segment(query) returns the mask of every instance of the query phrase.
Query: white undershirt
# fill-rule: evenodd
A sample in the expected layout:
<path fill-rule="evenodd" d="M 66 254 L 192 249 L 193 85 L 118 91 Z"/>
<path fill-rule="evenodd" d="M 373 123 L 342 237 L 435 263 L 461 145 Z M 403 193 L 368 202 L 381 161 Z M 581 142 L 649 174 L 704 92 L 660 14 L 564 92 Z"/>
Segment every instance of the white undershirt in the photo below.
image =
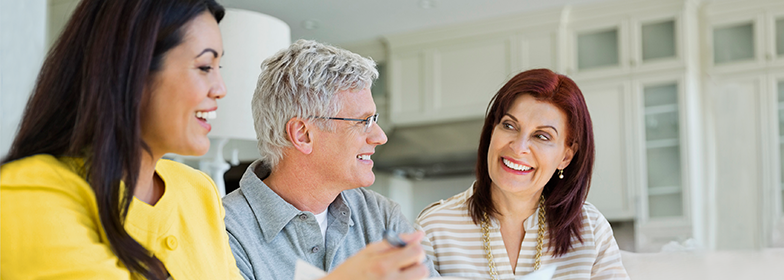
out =
<path fill-rule="evenodd" d="M 327 213 L 328 213 L 328 209 L 318 214 L 314 214 L 317 221 L 320 227 L 320 228 L 324 242 L 325 244 L 326 242 L 326 232 L 328 224 Z"/>

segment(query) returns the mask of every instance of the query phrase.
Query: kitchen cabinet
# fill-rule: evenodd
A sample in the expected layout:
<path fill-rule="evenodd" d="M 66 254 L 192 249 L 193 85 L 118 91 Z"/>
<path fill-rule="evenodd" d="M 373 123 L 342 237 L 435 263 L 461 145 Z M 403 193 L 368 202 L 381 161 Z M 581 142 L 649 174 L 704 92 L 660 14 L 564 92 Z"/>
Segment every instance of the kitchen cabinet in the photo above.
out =
<path fill-rule="evenodd" d="M 708 6 L 706 19 L 708 28 L 704 33 L 709 51 L 705 58 L 709 71 L 713 73 L 728 73 L 740 71 L 748 71 L 764 67 L 784 66 L 784 3 L 776 3 L 769 1 L 759 1 L 745 2 L 734 1 Z"/>
<path fill-rule="evenodd" d="M 472 43 L 439 46 L 393 55 L 390 64 L 391 74 L 391 118 L 396 125 L 424 124 L 447 120 L 461 120 L 473 118 L 482 118 L 487 104 L 493 95 L 503 84 L 511 72 L 509 63 L 511 50 L 509 38 L 495 37 Z"/>
<path fill-rule="evenodd" d="M 767 242 L 766 231 L 762 228 L 771 221 L 765 210 L 770 202 L 765 195 L 770 183 L 772 167 L 766 163 L 764 149 L 770 131 L 766 128 L 774 119 L 765 117 L 770 113 L 767 105 L 773 100 L 766 88 L 766 75 L 761 72 L 719 76 L 709 80 L 706 90 L 710 105 L 709 112 L 715 116 L 711 134 L 713 141 L 710 153 L 716 160 L 711 172 L 715 174 L 712 195 L 717 208 L 709 215 L 722 218 L 716 220 L 715 229 L 723 234 L 717 236 L 716 245 L 718 249 L 736 249 L 764 247 Z"/>
<path fill-rule="evenodd" d="M 568 30 L 568 43 L 565 47 L 569 56 L 566 73 L 580 79 L 603 78 L 620 75 L 680 67 L 684 67 L 683 47 L 684 26 L 683 21 L 684 1 L 662 1 L 654 4 L 637 2 L 621 3 L 614 2 L 573 9 Z"/>
<path fill-rule="evenodd" d="M 702 132 L 699 125 L 701 118 L 698 42 L 698 9 L 693 1 L 661 1 L 657 2 L 615 2 L 574 8 L 566 31 L 567 43 L 565 47 L 567 56 L 566 70 L 582 89 L 592 115 L 597 152 L 592 186 L 605 186 L 603 190 L 592 190 L 587 199 L 600 201 L 597 206 L 609 219 L 633 219 L 635 223 L 635 246 L 638 251 L 646 252 L 659 251 L 663 245 L 671 241 L 682 242 L 692 237 L 704 241 L 696 227 L 702 226 L 701 217 L 693 210 L 704 208 L 704 202 L 700 196 L 704 183 L 702 179 L 704 156 L 701 149 Z"/>
<path fill-rule="evenodd" d="M 669 241 L 682 241 L 692 236 L 692 201 L 693 185 L 700 184 L 690 175 L 700 170 L 695 166 L 699 161 L 691 151 L 696 148 L 695 132 L 689 132 L 693 116 L 687 113 L 694 102 L 689 100 L 688 94 L 698 94 L 689 90 L 695 82 L 682 72 L 657 72 L 623 79 L 585 80 L 578 82 L 586 99 L 594 126 L 594 135 L 596 146 L 596 158 L 591 190 L 588 199 L 610 220 L 634 219 L 636 230 L 636 248 L 640 251 L 656 251 Z"/>
<path fill-rule="evenodd" d="M 631 82 L 611 82 L 603 83 L 579 85 L 585 98 L 593 124 L 595 146 L 596 152 L 591 187 L 587 200 L 593 204 L 610 220 L 632 220 L 635 216 L 635 190 L 632 186 L 636 185 L 638 172 L 632 159 L 634 153 L 633 146 L 627 144 L 635 137 L 633 129 L 634 123 L 632 116 L 635 112 L 633 97 L 631 93 Z"/>
<path fill-rule="evenodd" d="M 555 68 L 558 48 L 557 21 L 560 16 L 560 11 L 551 11 L 524 18 L 518 16 L 500 19 L 496 21 L 402 34 L 386 36 L 389 48 L 388 63 L 390 73 L 389 88 L 390 117 L 395 126 L 412 126 L 483 118 L 487 106 L 491 98 L 509 78 L 523 70 L 534 68 Z"/>
<path fill-rule="evenodd" d="M 633 82 L 637 101 L 636 125 L 640 146 L 636 148 L 639 159 L 641 177 L 637 184 L 639 192 L 639 212 L 636 217 L 637 247 L 639 251 L 658 251 L 662 246 L 671 241 L 682 242 L 690 238 L 696 238 L 694 228 L 698 226 L 700 218 L 695 210 L 703 207 L 700 195 L 700 188 L 704 183 L 701 179 L 702 168 L 701 135 L 697 119 L 699 117 L 698 100 L 694 97 L 700 93 L 695 90 L 697 81 L 684 72 L 672 72 L 651 74 L 635 78 Z"/>
<path fill-rule="evenodd" d="M 715 159 L 715 200 L 718 205 L 732 204 L 737 206 L 730 212 L 719 207 L 715 227 L 718 231 L 726 233 L 717 238 L 717 247 L 732 249 L 784 246 L 784 214 L 782 180 L 782 124 L 781 98 L 784 84 L 784 3 L 777 1 L 728 1 L 707 6 L 705 10 L 705 21 L 703 30 L 705 49 L 709 50 L 703 59 L 708 74 L 706 95 L 716 118 L 710 137 L 715 140 L 715 148 L 709 152 Z M 741 139 L 735 139 L 738 134 L 743 135 Z"/>

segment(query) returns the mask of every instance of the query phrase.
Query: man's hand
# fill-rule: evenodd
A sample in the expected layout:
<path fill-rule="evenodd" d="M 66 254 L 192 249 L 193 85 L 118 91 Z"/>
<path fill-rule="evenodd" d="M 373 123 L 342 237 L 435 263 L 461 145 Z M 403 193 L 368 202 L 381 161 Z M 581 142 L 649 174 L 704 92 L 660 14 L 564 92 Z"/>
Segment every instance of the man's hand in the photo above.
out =
<path fill-rule="evenodd" d="M 404 247 L 400 248 L 396 248 L 383 240 L 378 242 L 372 243 L 337 267 L 328 275 L 321 280 L 344 279 L 382 279 L 386 280 L 397 279 L 425 279 L 428 275 L 428 269 L 422 262 L 425 258 L 425 254 L 420 244 L 425 232 L 418 231 L 413 233 L 399 235 L 408 244 Z"/>

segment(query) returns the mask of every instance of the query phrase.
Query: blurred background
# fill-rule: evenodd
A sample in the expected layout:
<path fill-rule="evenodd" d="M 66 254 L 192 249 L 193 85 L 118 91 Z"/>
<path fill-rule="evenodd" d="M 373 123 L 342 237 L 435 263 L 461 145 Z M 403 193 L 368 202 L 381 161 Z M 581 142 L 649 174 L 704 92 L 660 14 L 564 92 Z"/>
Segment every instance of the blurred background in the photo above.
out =
<path fill-rule="evenodd" d="M 412 221 L 425 206 L 463 191 L 471 185 L 483 115 L 490 98 L 510 77 L 526 69 L 548 68 L 573 78 L 583 91 L 592 116 L 597 149 L 595 170 L 588 201 L 597 206 L 612 224 L 620 249 L 636 252 L 658 252 L 667 243 L 698 250 L 749 250 L 784 246 L 783 166 L 784 136 L 784 2 L 769 0 L 578 0 L 493 0 L 417 0 L 395 1 L 369 0 L 222 0 L 225 7 L 260 12 L 282 20 L 290 29 L 290 40 L 312 39 L 342 47 L 374 59 L 378 63 L 380 76 L 371 89 L 380 114 L 379 123 L 389 137 L 389 142 L 375 150 L 376 183 L 370 188 L 400 203 L 404 214 Z M 2 0 L 0 15 L 0 85 L 2 116 L 0 131 L 0 157 L 6 153 L 46 51 L 60 31 L 78 0 Z M 200 157 L 171 157 L 207 171 L 214 160 L 233 162 L 224 175 L 227 193 L 236 187 L 246 166 L 258 156 L 254 140 L 226 137 L 223 145 L 214 145 L 207 155 Z M 247 38 L 231 38 L 257 45 L 259 34 L 246 34 Z M 229 96 L 253 93 L 233 91 L 227 81 Z M 230 130 L 247 129 L 216 122 Z M 227 58 L 233 51 L 226 47 Z"/>

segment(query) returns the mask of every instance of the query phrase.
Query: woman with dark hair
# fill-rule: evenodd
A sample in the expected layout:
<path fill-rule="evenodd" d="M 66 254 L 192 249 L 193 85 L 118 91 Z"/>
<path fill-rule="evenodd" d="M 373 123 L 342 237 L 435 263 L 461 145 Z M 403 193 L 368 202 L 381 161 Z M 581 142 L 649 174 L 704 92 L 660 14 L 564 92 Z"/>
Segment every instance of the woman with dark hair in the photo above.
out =
<path fill-rule="evenodd" d="M 224 212 L 214 183 L 204 174 L 181 164 L 162 159 L 164 154 L 203 155 L 208 151 L 210 125 L 207 120 L 215 117 L 216 101 L 225 95 L 225 86 L 218 70 L 223 48 L 218 24 L 225 10 L 213 0 L 132 0 L 122 1 L 84 0 L 79 4 L 64 31 L 46 58 L 27 106 L 17 135 L 0 169 L 1 240 L 0 247 L 0 279 L 125 279 L 143 277 L 147 279 L 241 279 L 229 246 L 223 220 Z"/>
<path fill-rule="evenodd" d="M 585 200 L 589 189 L 594 159 L 594 144 L 591 119 L 582 93 L 571 79 L 546 69 L 536 69 L 520 73 L 507 82 L 495 95 L 489 105 L 480 138 L 475 182 L 468 190 L 444 201 L 434 203 L 421 212 L 416 222 L 427 233 L 423 243 L 426 253 L 433 257 L 435 267 L 442 276 L 460 276 L 470 278 L 510 279 L 531 273 L 543 266 L 556 265 L 554 279 L 627 279 L 618 247 L 608 222 L 596 208 Z"/>

